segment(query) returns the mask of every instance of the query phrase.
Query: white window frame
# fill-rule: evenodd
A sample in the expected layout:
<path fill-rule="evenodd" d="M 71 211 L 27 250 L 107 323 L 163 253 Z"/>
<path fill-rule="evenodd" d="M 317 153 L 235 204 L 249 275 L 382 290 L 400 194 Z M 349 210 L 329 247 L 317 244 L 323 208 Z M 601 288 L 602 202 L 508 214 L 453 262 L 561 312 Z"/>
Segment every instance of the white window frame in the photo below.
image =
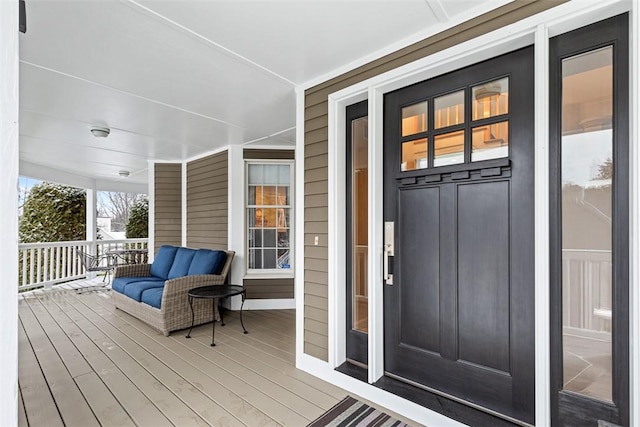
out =
<path fill-rule="evenodd" d="M 244 243 L 246 257 L 245 264 L 245 278 L 293 278 L 295 269 L 295 180 L 295 164 L 294 160 L 280 159 L 246 159 L 244 163 L 244 193 L 243 204 L 244 214 L 243 216 L 245 220 L 243 225 L 245 234 Z M 289 166 L 290 181 L 289 186 L 289 202 L 288 206 L 290 210 L 288 229 L 289 227 L 289 233 L 290 269 L 251 269 L 249 266 L 249 240 L 248 211 L 249 207 L 248 200 L 249 178 L 248 173 L 250 165 L 285 165 Z"/>

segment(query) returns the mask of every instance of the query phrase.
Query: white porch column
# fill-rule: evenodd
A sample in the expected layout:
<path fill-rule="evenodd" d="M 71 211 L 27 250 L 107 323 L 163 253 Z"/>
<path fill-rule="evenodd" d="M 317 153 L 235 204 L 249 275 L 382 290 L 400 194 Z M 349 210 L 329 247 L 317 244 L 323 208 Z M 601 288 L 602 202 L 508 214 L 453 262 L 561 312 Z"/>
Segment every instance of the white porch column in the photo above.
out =
<path fill-rule="evenodd" d="M 89 253 L 96 254 L 97 226 L 96 215 L 97 217 L 97 193 L 95 183 L 94 183 L 92 188 L 86 188 L 86 240 L 91 242 Z"/>
<path fill-rule="evenodd" d="M 18 391 L 18 314 L 17 305 L 18 265 L 18 220 L 17 193 L 19 154 L 19 100 L 18 96 L 19 84 L 19 64 L 18 1 L 0 1 L 0 154 L 0 198 L 2 202 L 0 206 L 0 268 L 2 279 L 0 286 L 0 425 L 18 425 L 17 405 Z"/>
<path fill-rule="evenodd" d="M 231 145 L 228 149 L 228 248 L 235 251 L 235 256 L 232 264 L 231 277 L 231 284 L 243 285 L 243 280 L 245 273 L 245 246 L 244 241 L 245 237 L 244 218 L 244 179 L 245 175 L 244 170 L 243 146 L 237 146 Z M 231 299 L 231 309 L 236 310 L 240 308 L 241 301 L 241 297 L 235 297 Z"/>

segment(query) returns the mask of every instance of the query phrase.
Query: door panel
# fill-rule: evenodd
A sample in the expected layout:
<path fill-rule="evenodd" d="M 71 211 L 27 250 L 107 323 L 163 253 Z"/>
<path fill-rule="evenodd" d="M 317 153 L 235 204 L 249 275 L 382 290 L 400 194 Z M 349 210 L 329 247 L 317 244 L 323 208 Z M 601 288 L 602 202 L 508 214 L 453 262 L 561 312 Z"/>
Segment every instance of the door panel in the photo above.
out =
<path fill-rule="evenodd" d="M 533 193 L 533 48 L 526 48 L 385 95 L 384 196 L 384 221 L 395 221 L 395 256 L 391 259 L 395 284 L 384 286 L 385 332 L 385 371 L 389 375 L 510 419 L 534 423 Z"/>

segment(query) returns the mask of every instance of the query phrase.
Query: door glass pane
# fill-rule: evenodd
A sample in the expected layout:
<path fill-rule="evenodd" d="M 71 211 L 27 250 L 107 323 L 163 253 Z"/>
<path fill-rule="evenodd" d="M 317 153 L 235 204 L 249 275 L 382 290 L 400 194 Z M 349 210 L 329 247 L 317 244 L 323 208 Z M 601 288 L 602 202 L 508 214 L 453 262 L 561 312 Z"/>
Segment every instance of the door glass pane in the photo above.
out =
<path fill-rule="evenodd" d="M 351 205 L 352 221 L 350 228 L 352 235 L 353 248 L 351 248 L 352 260 L 352 320 L 352 329 L 366 333 L 368 329 L 368 302 L 367 279 L 368 227 L 368 141 L 366 137 L 366 131 L 368 124 L 368 117 L 363 117 L 352 122 L 352 163 L 351 167 L 352 183 Z"/>
<path fill-rule="evenodd" d="M 472 148 L 471 161 L 478 161 L 499 158 L 508 157 L 508 121 L 472 128 Z"/>
<path fill-rule="evenodd" d="M 464 131 L 457 131 L 435 136 L 434 143 L 434 166 L 441 166 L 455 164 L 464 163 Z"/>
<path fill-rule="evenodd" d="M 508 113 L 509 78 L 505 78 L 473 87 L 472 91 L 473 107 L 472 105 L 473 115 L 472 120 L 492 117 Z"/>
<path fill-rule="evenodd" d="M 428 130 L 427 116 L 428 108 L 428 101 L 423 102 L 402 108 L 402 136 L 407 136 L 426 131 Z"/>
<path fill-rule="evenodd" d="M 613 84 L 612 47 L 608 47 L 565 59 L 562 63 L 562 170 L 562 278 L 563 300 L 563 363 L 564 389 L 570 391 L 606 401 L 612 401 L 612 204 L 614 169 L 611 121 L 613 110 Z"/>
<path fill-rule="evenodd" d="M 434 102 L 435 118 L 435 129 L 451 126 L 464 123 L 464 90 L 435 98 Z"/>
<path fill-rule="evenodd" d="M 407 171 L 417 169 L 423 169 L 428 167 L 428 139 L 426 138 L 425 138 L 402 143 L 402 158 L 401 171 Z"/>

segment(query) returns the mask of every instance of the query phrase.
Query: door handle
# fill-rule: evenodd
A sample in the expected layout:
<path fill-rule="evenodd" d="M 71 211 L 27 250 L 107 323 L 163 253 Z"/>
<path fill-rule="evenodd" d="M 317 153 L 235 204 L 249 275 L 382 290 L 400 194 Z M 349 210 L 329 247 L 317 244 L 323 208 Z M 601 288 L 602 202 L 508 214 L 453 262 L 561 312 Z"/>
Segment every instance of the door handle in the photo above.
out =
<path fill-rule="evenodd" d="M 385 221 L 384 246 L 383 251 L 384 255 L 383 266 L 383 272 L 385 284 L 389 285 L 393 285 L 393 265 L 390 265 L 390 262 L 393 263 L 394 251 L 394 221 Z"/>

